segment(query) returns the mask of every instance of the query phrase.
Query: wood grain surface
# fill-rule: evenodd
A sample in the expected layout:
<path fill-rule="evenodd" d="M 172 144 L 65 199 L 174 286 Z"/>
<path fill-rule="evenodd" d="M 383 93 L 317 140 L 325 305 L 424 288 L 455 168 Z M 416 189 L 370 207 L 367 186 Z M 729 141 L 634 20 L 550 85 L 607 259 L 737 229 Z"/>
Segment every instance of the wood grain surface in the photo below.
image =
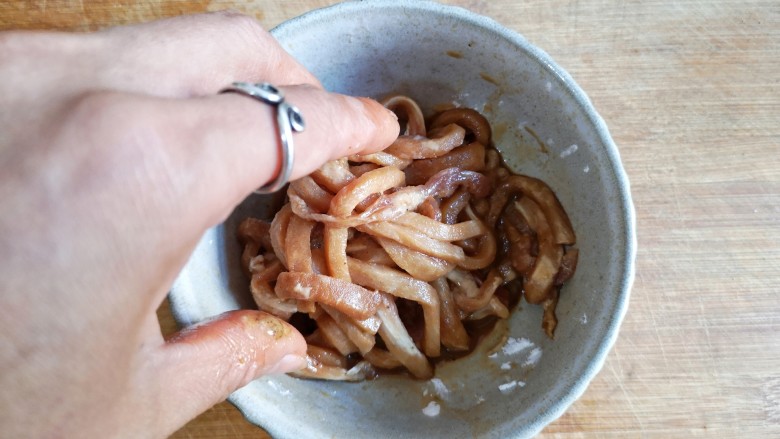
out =
<path fill-rule="evenodd" d="M 610 437 L 780 437 L 780 82 L 780 4 L 777 0 L 689 1 L 464 0 L 447 2 L 490 16 L 546 50 L 585 89 L 610 128 L 631 181 L 637 213 L 639 245 L 637 273 L 630 306 L 618 340 L 605 365 L 582 398 L 540 435 L 545 438 Z M 181 14 L 234 7 L 255 17 L 267 28 L 330 1 L 176 1 L 172 0 L 118 1 L 5 1 L 0 4 L 0 28 L 87 30 Z M 269 436 L 245 421 L 234 407 L 223 402 L 195 419 L 172 436 L 176 438 L 261 438 Z M 158 313 L 165 332 L 173 331 L 175 326 L 165 303 Z"/>

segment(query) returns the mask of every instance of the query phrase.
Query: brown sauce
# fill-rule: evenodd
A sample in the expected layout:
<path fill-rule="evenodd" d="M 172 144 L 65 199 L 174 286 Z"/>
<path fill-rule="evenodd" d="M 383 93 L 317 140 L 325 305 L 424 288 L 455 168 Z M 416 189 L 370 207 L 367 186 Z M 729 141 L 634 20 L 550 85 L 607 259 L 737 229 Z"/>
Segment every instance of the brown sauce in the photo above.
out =
<path fill-rule="evenodd" d="M 488 82 L 494 85 L 499 86 L 499 82 L 494 78 L 486 73 L 482 72 L 481 74 L 480 72 L 480 77 L 487 82 Z"/>

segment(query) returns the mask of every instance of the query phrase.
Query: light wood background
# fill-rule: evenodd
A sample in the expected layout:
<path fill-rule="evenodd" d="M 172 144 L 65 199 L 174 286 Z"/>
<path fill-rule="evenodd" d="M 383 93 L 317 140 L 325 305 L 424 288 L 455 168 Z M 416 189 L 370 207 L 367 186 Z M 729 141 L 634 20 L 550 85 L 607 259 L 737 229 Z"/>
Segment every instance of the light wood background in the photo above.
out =
<path fill-rule="evenodd" d="M 612 131 L 631 181 L 638 222 L 639 245 L 637 273 L 630 306 L 618 340 L 605 365 L 582 398 L 540 435 L 545 438 L 612 437 L 780 437 L 780 132 L 780 1 L 570 0 L 454 0 L 449 2 L 495 18 L 547 51 L 586 90 Z M 128 0 L 28 1 L 6 0 L 0 3 L 0 29 L 18 28 L 84 30 L 175 15 L 231 7 L 257 17 L 267 28 L 330 1 L 220 1 Z M 264 438 L 268 435 L 246 422 L 233 406 L 222 402 L 175 433 L 174 438 Z M 175 326 L 165 303 L 159 313 L 163 327 L 170 332 Z"/>

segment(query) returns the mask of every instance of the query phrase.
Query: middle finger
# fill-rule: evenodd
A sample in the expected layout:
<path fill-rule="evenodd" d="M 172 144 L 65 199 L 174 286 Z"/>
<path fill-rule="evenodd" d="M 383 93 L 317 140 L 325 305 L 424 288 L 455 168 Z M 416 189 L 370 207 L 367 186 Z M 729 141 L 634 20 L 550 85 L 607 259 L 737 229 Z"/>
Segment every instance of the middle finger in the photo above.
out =
<path fill-rule="evenodd" d="M 210 95 L 234 81 L 256 82 L 267 81 L 279 85 L 306 84 L 321 87 L 320 82 L 286 52 L 272 36 L 253 18 L 233 12 L 227 11 L 178 17 L 130 26 L 109 29 L 96 35 L 105 38 L 105 47 L 97 67 L 98 83 L 107 88 L 119 91 L 142 93 L 166 97 L 186 97 Z"/>

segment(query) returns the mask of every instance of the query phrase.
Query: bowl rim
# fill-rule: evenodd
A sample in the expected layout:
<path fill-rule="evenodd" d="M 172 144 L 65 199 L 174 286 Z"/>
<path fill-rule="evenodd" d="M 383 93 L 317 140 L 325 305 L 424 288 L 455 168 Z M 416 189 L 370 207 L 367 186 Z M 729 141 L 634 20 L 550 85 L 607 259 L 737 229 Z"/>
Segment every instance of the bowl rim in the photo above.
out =
<path fill-rule="evenodd" d="M 343 2 L 312 10 L 285 21 L 272 29 L 270 33 L 277 38 L 302 23 L 336 14 L 352 14 L 373 9 L 390 8 L 422 11 L 450 16 L 469 24 L 488 30 L 521 49 L 560 79 L 576 103 L 585 114 L 589 123 L 594 126 L 598 137 L 604 148 L 618 189 L 622 224 L 625 228 L 625 255 L 623 261 L 621 282 L 616 287 L 618 292 L 603 339 L 596 347 L 590 362 L 584 366 L 582 373 L 563 395 L 529 424 L 519 428 L 514 437 L 531 437 L 536 435 L 545 427 L 558 418 L 578 399 L 583 395 L 589 384 L 604 366 L 607 357 L 617 339 L 620 327 L 628 308 L 630 292 L 635 278 L 635 263 L 637 251 L 636 216 L 631 196 L 629 179 L 622 165 L 619 152 L 602 117 L 597 112 L 586 94 L 568 73 L 555 62 L 546 52 L 530 43 L 519 33 L 502 25 L 493 19 L 457 6 L 445 5 L 426 0 L 363 0 Z M 247 420 L 265 429 L 273 435 L 284 435 L 272 425 L 265 425 L 267 420 L 259 419 L 250 411 L 242 408 L 239 394 L 234 393 L 227 398 L 244 416 Z M 179 323 L 189 323 L 187 317 L 178 311 L 176 295 L 172 289 L 170 296 L 172 314 Z"/>

